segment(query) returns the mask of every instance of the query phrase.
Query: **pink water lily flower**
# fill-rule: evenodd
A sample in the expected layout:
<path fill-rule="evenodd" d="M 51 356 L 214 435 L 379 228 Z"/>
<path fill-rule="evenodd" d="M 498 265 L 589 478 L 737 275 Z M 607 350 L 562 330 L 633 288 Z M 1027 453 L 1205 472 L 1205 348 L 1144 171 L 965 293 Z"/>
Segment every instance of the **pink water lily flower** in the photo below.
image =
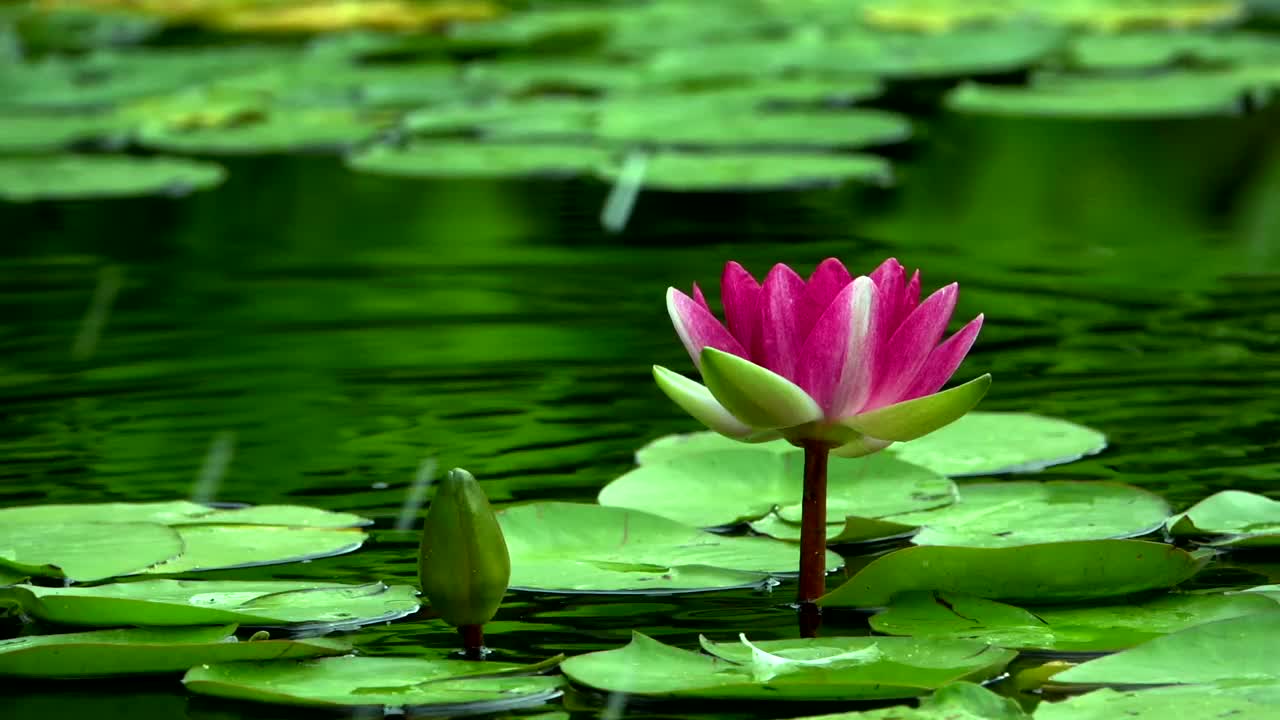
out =
<path fill-rule="evenodd" d="M 862 455 L 927 434 L 961 417 L 981 400 L 990 384 L 990 374 L 939 393 L 967 354 L 981 328 L 983 316 L 979 315 L 943 342 L 942 338 L 957 303 L 958 285 L 950 283 L 920 302 L 920 272 L 910 275 L 896 259 L 888 259 L 869 275 L 854 278 L 840 261 L 827 258 L 806 280 L 784 264 L 775 265 L 761 284 L 737 262 L 727 263 L 721 281 L 726 324 L 717 319 L 695 283 L 692 296 L 669 288 L 666 303 L 676 330 L 702 376 L 705 386 L 665 368 L 653 367 L 658 386 L 678 405 L 714 431 L 742 441 L 757 442 L 783 437 L 796 444 L 821 446 L 847 458 Z"/>

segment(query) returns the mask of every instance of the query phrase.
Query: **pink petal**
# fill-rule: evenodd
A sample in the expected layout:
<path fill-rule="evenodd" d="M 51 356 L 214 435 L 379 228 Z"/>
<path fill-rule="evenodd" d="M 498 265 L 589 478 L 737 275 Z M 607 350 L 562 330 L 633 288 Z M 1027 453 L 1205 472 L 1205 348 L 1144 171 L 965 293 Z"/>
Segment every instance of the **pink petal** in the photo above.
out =
<path fill-rule="evenodd" d="M 893 333 L 877 359 L 875 387 L 870 399 L 861 411 L 871 410 L 901 401 L 904 393 L 938 343 L 955 308 L 958 297 L 958 284 L 952 283 L 934 293 L 916 308 Z"/>
<path fill-rule="evenodd" d="M 693 294 L 692 296 L 694 300 L 709 312 L 712 312 L 710 307 L 704 295 L 697 282 L 694 282 L 692 288 Z"/>
<path fill-rule="evenodd" d="M 759 358 L 759 348 L 758 328 L 760 321 L 760 304 L 761 286 L 749 272 L 738 263 L 731 261 L 725 265 L 721 281 L 721 297 L 729 330 L 749 352 L 749 358 Z"/>
<path fill-rule="evenodd" d="M 902 398 L 908 400 L 936 393 L 945 385 L 966 356 L 977 337 L 984 321 L 984 315 L 981 314 L 933 350 Z"/>
<path fill-rule="evenodd" d="M 771 269 L 764 282 L 762 290 L 759 332 L 760 364 L 792 381 L 795 376 L 796 354 L 803 338 L 799 336 L 796 321 L 804 294 L 805 281 L 785 264 L 777 264 Z"/>
<path fill-rule="evenodd" d="M 879 304 L 877 310 L 880 320 L 880 329 L 887 335 L 882 339 L 885 343 L 907 314 L 903 309 L 903 295 L 905 291 L 906 271 L 895 258 L 889 258 L 874 271 L 869 276 L 877 286 Z"/>
<path fill-rule="evenodd" d="M 700 368 L 700 353 L 704 347 L 712 347 L 745 358 L 747 354 L 740 344 L 709 310 L 692 298 L 674 288 L 669 288 L 667 294 L 667 305 L 669 314 L 679 337 L 689 353 L 696 367 Z"/>
<path fill-rule="evenodd" d="M 816 400 L 828 418 L 837 418 L 847 406 L 860 406 L 870 392 L 876 331 L 874 326 L 877 289 L 869 278 L 859 277 L 844 287 L 817 321 L 799 353 L 796 382 Z"/>
<path fill-rule="evenodd" d="M 804 296 L 797 324 L 798 337 L 807 338 L 814 325 L 831 304 L 838 294 L 852 282 L 852 275 L 838 259 L 828 258 L 819 264 L 806 283 Z"/>

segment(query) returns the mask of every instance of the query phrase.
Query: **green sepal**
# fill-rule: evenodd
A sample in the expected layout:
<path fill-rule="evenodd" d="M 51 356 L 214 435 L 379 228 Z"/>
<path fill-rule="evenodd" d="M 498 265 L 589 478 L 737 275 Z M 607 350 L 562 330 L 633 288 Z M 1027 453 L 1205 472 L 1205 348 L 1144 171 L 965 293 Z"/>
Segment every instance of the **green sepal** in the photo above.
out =
<path fill-rule="evenodd" d="M 702 350 L 700 357 L 702 374 L 708 390 L 734 417 L 755 429 L 768 430 L 791 427 L 820 420 L 823 416 L 822 410 L 810 395 L 793 382 L 761 366 L 732 354 L 707 347 Z"/>
<path fill-rule="evenodd" d="M 679 407 L 710 429 L 724 436 L 740 440 L 745 439 L 753 433 L 752 428 L 741 422 L 719 403 L 707 388 L 697 382 L 656 364 L 653 368 L 653 376 L 659 388 Z"/>
<path fill-rule="evenodd" d="M 985 395 L 991 383 L 991 374 L 985 374 L 960 386 L 934 394 L 899 403 L 841 420 L 840 424 L 872 437 L 892 441 L 909 441 L 928 434 L 953 422 L 975 407 Z"/>

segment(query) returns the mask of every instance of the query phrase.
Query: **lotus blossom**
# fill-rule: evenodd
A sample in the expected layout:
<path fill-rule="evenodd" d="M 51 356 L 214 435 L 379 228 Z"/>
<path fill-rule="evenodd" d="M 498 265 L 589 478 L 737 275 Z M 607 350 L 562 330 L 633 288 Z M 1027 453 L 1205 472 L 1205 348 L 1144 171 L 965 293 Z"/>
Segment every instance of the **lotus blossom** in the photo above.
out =
<path fill-rule="evenodd" d="M 919 271 L 910 275 L 896 259 L 888 259 L 869 275 L 855 277 L 835 258 L 824 260 L 806 280 L 784 264 L 775 265 L 761 284 L 737 262 L 729 262 L 723 271 L 721 291 L 726 323 L 716 318 L 696 283 L 691 296 L 671 287 L 667 294 L 668 311 L 677 332 L 705 382 L 705 386 L 665 368 L 653 367 L 658 386 L 678 405 L 715 432 L 751 443 L 784 437 L 796 445 L 822 447 L 845 457 L 864 455 L 927 434 L 961 417 L 980 401 L 990 384 L 990 374 L 940 393 L 973 344 L 984 320 L 981 314 L 943 342 L 942 338 L 958 301 L 958 284 L 947 285 L 921 301 Z"/>

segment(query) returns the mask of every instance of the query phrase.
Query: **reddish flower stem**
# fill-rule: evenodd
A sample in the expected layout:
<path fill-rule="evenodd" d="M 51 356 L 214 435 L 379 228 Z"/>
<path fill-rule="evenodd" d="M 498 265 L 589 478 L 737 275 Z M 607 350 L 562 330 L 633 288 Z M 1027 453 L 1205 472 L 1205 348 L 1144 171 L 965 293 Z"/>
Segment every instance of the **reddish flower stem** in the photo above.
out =
<path fill-rule="evenodd" d="M 821 615 L 813 601 L 825 594 L 826 518 L 827 476 L 829 449 L 825 444 L 810 442 L 803 445 L 805 457 L 801 528 L 799 582 L 798 600 L 802 606 L 801 619 L 801 636 L 806 637 L 816 637 Z"/>
<path fill-rule="evenodd" d="M 483 625 L 477 624 L 472 625 L 463 625 L 458 628 L 463 641 L 463 653 L 467 660 L 483 660 L 485 655 Z"/>

